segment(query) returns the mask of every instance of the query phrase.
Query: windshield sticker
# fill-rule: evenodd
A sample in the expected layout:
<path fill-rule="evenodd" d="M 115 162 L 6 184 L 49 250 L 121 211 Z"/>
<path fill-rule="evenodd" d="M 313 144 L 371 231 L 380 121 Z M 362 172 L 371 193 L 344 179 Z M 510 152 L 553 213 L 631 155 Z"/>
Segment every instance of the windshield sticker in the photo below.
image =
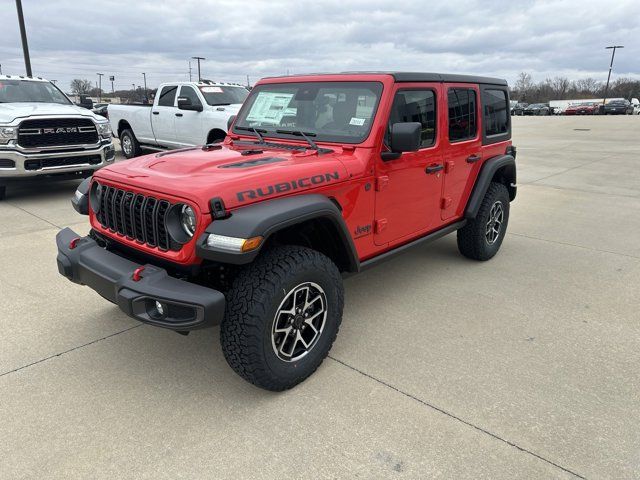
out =
<path fill-rule="evenodd" d="M 259 92 L 246 119 L 248 122 L 257 122 L 261 124 L 279 124 L 284 115 L 288 110 L 288 106 L 294 95 L 293 93 Z"/>
<path fill-rule="evenodd" d="M 365 122 L 365 120 L 364 118 L 360 118 L 352 117 L 349 123 L 350 125 L 359 126 L 363 126 Z"/>
<path fill-rule="evenodd" d="M 223 93 L 223 91 L 221 87 L 218 87 L 215 86 L 211 87 L 201 87 L 201 91 L 204 93 Z"/>

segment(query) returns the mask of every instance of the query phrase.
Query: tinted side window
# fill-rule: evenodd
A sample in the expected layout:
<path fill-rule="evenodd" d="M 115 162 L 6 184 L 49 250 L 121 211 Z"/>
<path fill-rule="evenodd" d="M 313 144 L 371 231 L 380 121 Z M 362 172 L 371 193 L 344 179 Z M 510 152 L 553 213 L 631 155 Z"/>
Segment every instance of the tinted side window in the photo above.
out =
<path fill-rule="evenodd" d="M 436 136 L 436 120 L 435 93 L 431 90 L 406 90 L 397 92 L 394 101 L 391 112 L 387 137 L 387 144 L 389 144 L 391 127 L 394 123 L 411 122 L 418 122 L 422 124 L 421 135 L 421 146 L 424 147 L 434 145 Z"/>
<path fill-rule="evenodd" d="M 498 90 L 486 89 L 484 92 L 484 123 L 485 135 L 489 136 L 492 135 L 507 133 L 509 129 L 509 122 L 507 94 L 505 90 Z"/>
<path fill-rule="evenodd" d="M 460 88 L 453 88 L 448 90 L 448 106 L 449 138 L 450 142 L 454 142 L 471 139 L 475 138 L 477 133 L 477 103 L 475 90 Z"/>
<path fill-rule="evenodd" d="M 188 98 L 191 102 L 192 105 L 201 105 L 201 101 L 200 101 L 196 92 L 194 88 L 189 86 L 182 86 L 181 88 L 180 95 L 178 96 Z"/>
<path fill-rule="evenodd" d="M 158 106 L 174 106 L 174 103 L 177 90 L 177 86 L 165 86 L 161 91 L 158 103 Z"/>

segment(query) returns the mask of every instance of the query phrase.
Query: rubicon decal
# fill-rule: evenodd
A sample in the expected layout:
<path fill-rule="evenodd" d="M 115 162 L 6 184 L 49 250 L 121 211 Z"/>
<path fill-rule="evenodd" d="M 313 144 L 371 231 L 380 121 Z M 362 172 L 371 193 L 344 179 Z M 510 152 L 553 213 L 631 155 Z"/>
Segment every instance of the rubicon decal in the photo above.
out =
<path fill-rule="evenodd" d="M 254 190 L 246 190 L 237 193 L 237 199 L 241 202 L 252 199 L 269 196 L 275 193 L 283 193 L 287 192 L 319 185 L 330 182 L 334 180 L 339 180 L 340 177 L 338 172 L 320 174 L 309 177 L 305 177 L 295 180 L 275 184 L 264 187 L 260 187 Z"/>

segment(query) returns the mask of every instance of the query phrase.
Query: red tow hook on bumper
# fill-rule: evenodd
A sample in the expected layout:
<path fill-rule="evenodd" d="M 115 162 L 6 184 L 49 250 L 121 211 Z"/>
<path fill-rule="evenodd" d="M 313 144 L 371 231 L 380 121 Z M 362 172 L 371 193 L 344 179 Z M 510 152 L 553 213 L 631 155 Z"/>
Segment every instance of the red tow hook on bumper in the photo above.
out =
<path fill-rule="evenodd" d="M 72 239 L 69 244 L 69 249 L 72 250 L 76 248 L 78 241 L 79 243 L 80 237 L 76 237 Z"/>
<path fill-rule="evenodd" d="M 142 277 L 142 275 L 141 275 L 145 268 L 144 266 L 140 266 L 142 267 L 138 267 L 134 272 L 132 276 L 132 280 L 136 282 L 140 281 Z"/>

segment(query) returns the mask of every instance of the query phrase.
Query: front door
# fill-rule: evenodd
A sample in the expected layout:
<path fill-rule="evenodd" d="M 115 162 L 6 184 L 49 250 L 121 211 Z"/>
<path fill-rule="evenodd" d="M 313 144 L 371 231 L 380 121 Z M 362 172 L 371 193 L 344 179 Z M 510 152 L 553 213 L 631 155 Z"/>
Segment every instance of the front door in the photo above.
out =
<path fill-rule="evenodd" d="M 454 217 L 462 216 L 467 199 L 473 186 L 473 181 L 482 163 L 482 152 L 479 120 L 480 116 L 480 99 L 478 87 L 473 85 L 465 84 L 444 84 L 447 103 L 446 130 L 446 139 L 443 143 L 443 151 L 445 171 L 441 204 L 441 218 L 445 221 Z"/>
<path fill-rule="evenodd" d="M 403 122 L 420 122 L 422 126 L 421 148 L 415 152 L 405 152 L 395 159 L 385 160 L 379 159 L 377 164 L 374 237 L 376 245 L 383 245 L 393 242 L 402 242 L 438 226 L 440 219 L 439 201 L 442 187 L 443 159 L 439 152 L 440 143 L 438 136 L 439 125 L 437 107 L 441 88 L 439 84 L 407 84 L 396 91 L 389 118 L 385 142 L 388 146 L 391 124 Z"/>
<path fill-rule="evenodd" d="M 207 140 L 206 135 L 203 131 L 202 120 L 205 112 L 190 110 L 178 110 L 175 115 L 176 142 L 181 146 L 191 146 L 204 144 Z M 203 106 L 198 94 L 192 86 L 184 85 L 180 87 L 180 92 L 178 98 L 185 97 L 191 100 L 191 104 L 195 106 Z"/>

